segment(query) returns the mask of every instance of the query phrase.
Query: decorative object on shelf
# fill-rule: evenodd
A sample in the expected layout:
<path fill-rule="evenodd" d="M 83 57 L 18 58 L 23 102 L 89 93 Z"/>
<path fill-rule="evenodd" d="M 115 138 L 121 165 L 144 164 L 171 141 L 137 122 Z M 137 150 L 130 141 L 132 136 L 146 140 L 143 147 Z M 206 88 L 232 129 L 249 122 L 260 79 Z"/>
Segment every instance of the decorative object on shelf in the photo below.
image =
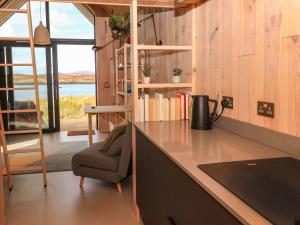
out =
<path fill-rule="evenodd" d="M 50 45 L 51 43 L 50 39 L 50 35 L 48 29 L 43 25 L 41 15 L 41 1 L 40 4 L 40 21 L 39 25 L 35 28 L 34 33 L 34 43 L 37 45 Z"/>
<path fill-rule="evenodd" d="M 172 82 L 175 83 L 180 83 L 181 81 L 181 75 L 183 70 L 179 68 L 174 68 L 173 71 Z"/>
<path fill-rule="evenodd" d="M 118 14 L 112 14 L 109 19 L 109 26 L 111 30 L 112 34 L 112 36 L 114 39 L 118 39 L 120 40 L 120 44 L 123 45 L 126 40 L 129 45 L 130 43 L 130 36 L 129 38 L 130 32 L 130 18 L 129 13 L 126 13 L 122 15 Z"/>
<path fill-rule="evenodd" d="M 148 65 L 144 65 L 141 69 L 142 74 L 143 72 L 144 78 L 144 84 L 149 84 L 150 82 L 150 80 L 152 72 L 152 67 Z"/>

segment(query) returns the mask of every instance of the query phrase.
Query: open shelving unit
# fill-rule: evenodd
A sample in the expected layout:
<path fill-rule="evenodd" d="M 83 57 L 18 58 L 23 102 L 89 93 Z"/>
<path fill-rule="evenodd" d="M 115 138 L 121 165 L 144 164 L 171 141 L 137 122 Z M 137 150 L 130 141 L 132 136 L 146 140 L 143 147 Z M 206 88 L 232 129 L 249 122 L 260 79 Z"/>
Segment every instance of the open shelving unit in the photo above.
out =
<path fill-rule="evenodd" d="M 131 99 L 132 103 L 132 122 L 139 122 L 139 116 L 138 103 L 139 93 L 145 89 L 170 89 L 171 93 L 173 90 L 175 91 L 180 88 L 186 89 L 187 88 L 193 92 L 194 83 L 196 71 L 195 72 L 196 62 L 196 54 L 194 50 L 196 45 L 196 36 L 195 29 L 197 25 L 195 9 L 195 3 L 199 3 L 199 0 L 193 1 L 194 0 L 189 1 L 188 5 L 191 6 L 192 14 L 192 22 L 191 20 L 192 34 L 191 45 L 148 45 L 143 45 L 139 44 L 138 39 L 138 28 L 137 24 L 138 12 L 138 4 L 137 0 L 132 0 L 130 6 L 131 42 L 130 50 L 131 64 L 130 73 L 131 71 L 132 91 L 132 95 Z M 143 84 L 139 83 L 139 55 L 140 51 L 146 52 L 147 51 L 174 51 L 174 53 L 181 51 L 191 51 L 191 58 L 192 56 L 191 65 L 191 76 L 191 82 L 183 83 L 157 83 Z M 136 149 L 136 129 L 133 125 L 132 132 L 132 137 L 133 151 L 132 155 L 133 159 L 133 206 L 137 216 L 140 216 L 139 209 L 136 203 L 136 151 L 139 149 Z M 187 6 L 186 1 L 184 5 L 176 4 L 175 7 Z"/>

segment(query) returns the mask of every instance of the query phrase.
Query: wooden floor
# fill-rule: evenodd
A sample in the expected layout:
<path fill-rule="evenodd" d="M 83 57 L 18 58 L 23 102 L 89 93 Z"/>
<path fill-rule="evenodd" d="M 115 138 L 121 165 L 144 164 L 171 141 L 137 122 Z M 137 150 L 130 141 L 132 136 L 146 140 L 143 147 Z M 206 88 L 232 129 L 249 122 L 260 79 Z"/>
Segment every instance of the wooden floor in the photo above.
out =
<path fill-rule="evenodd" d="M 14 176 L 14 190 L 9 193 L 5 184 L 6 225 L 99 225 L 142 225 L 142 221 L 137 221 L 132 209 L 131 194 L 131 180 L 126 181 L 123 185 L 123 193 L 118 193 L 115 185 L 91 179 L 85 179 L 83 191 L 79 187 L 79 177 L 75 177 L 71 172 L 58 172 L 54 173 L 48 173 L 48 187 L 44 190 L 42 183 L 42 178 L 40 174 L 20 175 Z"/>

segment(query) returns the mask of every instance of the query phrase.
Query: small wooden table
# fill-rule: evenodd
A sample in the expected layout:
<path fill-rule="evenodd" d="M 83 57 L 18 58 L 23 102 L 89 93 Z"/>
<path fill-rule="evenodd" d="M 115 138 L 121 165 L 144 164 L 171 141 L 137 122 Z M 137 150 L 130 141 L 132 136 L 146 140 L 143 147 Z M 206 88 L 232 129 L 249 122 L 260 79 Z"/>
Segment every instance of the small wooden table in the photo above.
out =
<path fill-rule="evenodd" d="M 124 105 L 111 105 L 109 106 L 92 106 L 84 107 L 84 112 L 88 114 L 88 134 L 89 138 L 88 140 L 89 146 L 93 143 L 92 130 L 92 116 L 95 115 L 103 114 L 116 113 L 120 113 L 124 112 L 125 113 L 130 111 L 129 107 Z"/>

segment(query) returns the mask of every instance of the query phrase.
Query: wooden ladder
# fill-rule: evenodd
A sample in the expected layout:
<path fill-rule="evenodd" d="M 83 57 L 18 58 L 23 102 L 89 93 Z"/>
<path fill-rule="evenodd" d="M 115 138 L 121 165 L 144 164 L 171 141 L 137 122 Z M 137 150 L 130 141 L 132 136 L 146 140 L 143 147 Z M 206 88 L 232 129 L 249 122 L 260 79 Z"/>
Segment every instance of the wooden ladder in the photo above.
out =
<path fill-rule="evenodd" d="M 0 12 L 15 13 L 23 13 L 27 15 L 28 26 L 29 34 L 29 38 L 9 37 L 0 37 L 0 41 L 20 41 L 29 42 L 30 44 L 32 63 L 12 64 L 0 64 L 1 67 L 10 67 L 25 66 L 32 67 L 33 75 L 33 88 L 12 88 L 8 87 L 4 88 L 0 88 L 0 91 L 13 91 L 17 90 L 28 91 L 33 90 L 35 95 L 36 103 L 36 109 L 18 109 L 4 110 L 0 109 L 0 138 L 4 156 L 7 177 L 8 177 L 9 190 L 12 190 L 13 186 L 12 175 L 13 172 L 40 172 L 42 171 L 43 175 L 44 187 L 48 186 L 47 185 L 47 181 L 45 160 L 43 139 L 42 128 L 42 121 L 40 108 L 39 97 L 38 85 L 36 64 L 34 44 L 32 25 L 32 19 L 31 14 L 30 1 L 28 0 L 26 2 L 26 9 L 8 9 L 0 8 Z M 15 114 L 18 113 L 36 113 L 37 115 L 38 128 L 29 130 L 6 131 L 4 130 L 3 115 Z M 13 134 L 27 134 L 30 133 L 37 133 L 39 141 L 39 148 L 12 150 L 8 151 L 6 139 L 6 135 Z M 9 158 L 9 154 L 18 154 L 20 154 L 36 152 L 40 153 L 41 159 L 41 166 L 32 166 L 29 168 L 21 168 L 15 169 L 10 165 Z"/>

